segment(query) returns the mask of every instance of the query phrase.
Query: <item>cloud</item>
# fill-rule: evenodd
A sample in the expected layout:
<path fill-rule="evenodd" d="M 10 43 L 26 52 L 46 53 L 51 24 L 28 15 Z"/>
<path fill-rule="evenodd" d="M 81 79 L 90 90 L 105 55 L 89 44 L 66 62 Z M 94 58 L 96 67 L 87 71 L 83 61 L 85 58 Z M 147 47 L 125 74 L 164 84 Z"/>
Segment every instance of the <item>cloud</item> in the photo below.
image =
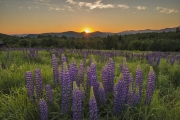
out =
<path fill-rule="evenodd" d="M 156 7 L 155 11 L 156 10 L 159 11 L 161 13 L 175 13 L 180 12 L 178 10 L 166 8 L 164 7 Z"/>
<path fill-rule="evenodd" d="M 90 7 L 88 8 L 92 10 L 93 9 L 100 8 L 98 9 L 109 8 L 115 8 L 115 5 L 111 4 L 105 4 L 101 3 L 103 1 L 101 0 L 97 0 L 97 1 L 93 3 L 85 2 L 76 2 L 72 0 L 67 0 L 65 1 L 71 4 L 81 6 L 79 7 L 85 6 L 86 7 Z"/>
<path fill-rule="evenodd" d="M 130 7 L 128 5 L 124 4 L 119 4 L 118 7 L 124 9 L 128 9 Z"/>
<path fill-rule="evenodd" d="M 49 11 L 54 10 L 58 11 L 61 10 L 59 7 L 49 7 Z"/>
<path fill-rule="evenodd" d="M 102 2 L 104 0 L 97 0 L 94 2 L 90 2 L 79 0 L 65 0 L 65 4 L 55 4 L 51 1 L 53 0 L 32 0 L 34 4 L 40 4 L 38 5 L 48 6 L 46 7 L 50 10 L 58 10 L 56 11 L 63 10 L 72 11 L 74 12 L 75 10 L 79 10 L 83 7 L 86 7 L 88 11 L 89 10 L 97 9 L 101 9 L 116 8 L 127 9 L 131 8 L 127 5 L 125 4 L 111 4 L 113 3 L 106 4 Z"/>
<path fill-rule="evenodd" d="M 144 10 L 148 8 L 145 6 L 136 6 L 135 8 L 139 10 Z"/>
<path fill-rule="evenodd" d="M 71 4 L 75 4 L 77 3 L 72 0 L 66 0 L 66 2 L 69 2 Z"/>

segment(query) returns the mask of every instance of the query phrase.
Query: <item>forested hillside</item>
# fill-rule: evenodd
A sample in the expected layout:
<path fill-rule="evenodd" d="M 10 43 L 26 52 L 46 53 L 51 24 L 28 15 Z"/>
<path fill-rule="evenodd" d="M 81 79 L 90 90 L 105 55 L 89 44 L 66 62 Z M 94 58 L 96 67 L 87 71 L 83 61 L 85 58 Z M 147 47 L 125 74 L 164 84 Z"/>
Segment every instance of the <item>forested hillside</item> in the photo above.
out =
<path fill-rule="evenodd" d="M 142 33 L 126 35 L 110 35 L 106 37 L 92 37 L 88 36 L 88 34 L 83 37 L 79 38 L 75 38 L 71 37 L 69 38 L 65 36 L 60 37 L 47 35 L 48 36 L 44 36 L 40 35 L 36 38 L 22 37 L 10 36 L 2 34 L 0 34 L 0 40 L 2 41 L 10 47 L 56 47 L 65 48 L 86 49 L 97 49 L 102 50 L 100 49 L 105 49 L 112 50 L 110 49 L 121 50 L 130 50 L 151 51 L 180 51 L 180 30 L 178 29 L 177 28 L 176 32 L 170 32 L 154 33 L 156 32 L 148 33 Z"/>

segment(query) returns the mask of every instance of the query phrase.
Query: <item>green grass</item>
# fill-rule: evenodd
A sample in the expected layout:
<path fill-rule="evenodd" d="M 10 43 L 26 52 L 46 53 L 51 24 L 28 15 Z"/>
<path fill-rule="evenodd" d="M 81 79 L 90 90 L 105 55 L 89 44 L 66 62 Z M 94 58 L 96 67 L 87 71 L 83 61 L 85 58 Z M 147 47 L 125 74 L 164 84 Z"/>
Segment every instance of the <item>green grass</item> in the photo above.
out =
<path fill-rule="evenodd" d="M 118 120 L 120 119 L 125 120 L 180 120 L 180 66 L 176 61 L 174 65 L 167 63 L 165 59 L 161 59 L 159 67 L 154 66 L 156 77 L 156 86 L 152 102 L 150 106 L 144 105 L 144 101 L 146 90 L 147 81 L 149 69 L 150 66 L 145 59 L 141 60 L 135 59 L 131 59 L 128 63 L 129 68 L 134 78 L 137 65 L 141 66 L 143 73 L 143 98 L 140 104 L 136 105 L 132 108 L 126 106 L 122 114 L 119 118 L 115 117 L 112 112 L 113 100 L 113 94 L 107 96 L 107 102 L 105 106 L 99 106 L 99 120 Z M 51 56 L 50 52 L 42 51 L 39 52 L 39 59 L 30 59 L 24 56 L 23 55 L 22 51 L 10 51 L 8 59 L 7 56 L 6 51 L 3 51 L 0 55 L 0 64 L 2 60 L 6 66 L 5 70 L 0 67 L 0 119 L 5 120 L 35 120 L 40 119 L 39 114 L 38 100 L 28 100 L 26 91 L 25 82 L 25 71 L 31 71 L 34 78 L 34 69 L 40 68 L 42 73 L 43 81 L 43 85 L 49 84 L 53 85 L 53 78 Z M 61 114 L 61 92 L 60 87 L 56 88 L 53 88 L 53 98 L 54 100 L 52 104 L 48 104 L 49 112 L 49 118 L 55 120 L 64 119 L 71 119 L 72 109 L 70 114 L 65 115 Z M 101 72 L 104 65 L 108 62 L 102 60 L 99 55 L 93 55 L 94 60 L 96 61 L 97 69 L 98 81 L 101 81 Z M 122 63 L 123 57 L 118 56 L 113 59 L 115 63 L 115 81 L 117 81 L 121 73 L 118 66 Z M 69 63 L 72 61 L 73 56 L 79 68 L 79 61 L 84 59 L 83 57 L 76 54 L 70 54 L 67 49 L 65 53 Z M 83 102 L 83 120 L 89 120 L 88 105 L 88 98 Z M 86 66 L 88 66 L 92 55 L 89 54 L 87 57 Z M 59 69 L 61 69 L 61 65 L 60 54 L 58 57 L 59 65 Z M 86 91 L 87 96 L 88 97 L 88 92 Z M 86 81 L 86 74 L 85 79 Z"/>

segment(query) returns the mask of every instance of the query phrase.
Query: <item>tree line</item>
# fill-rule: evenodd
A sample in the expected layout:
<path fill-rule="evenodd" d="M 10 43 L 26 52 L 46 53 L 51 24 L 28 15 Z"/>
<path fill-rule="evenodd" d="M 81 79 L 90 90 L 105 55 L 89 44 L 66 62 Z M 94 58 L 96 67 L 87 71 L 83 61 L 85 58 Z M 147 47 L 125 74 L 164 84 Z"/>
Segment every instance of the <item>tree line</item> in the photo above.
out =
<path fill-rule="evenodd" d="M 150 33 L 141 33 L 125 35 L 109 35 L 106 37 L 92 37 L 72 38 L 74 37 L 69 38 L 65 36 L 60 37 L 54 36 L 49 36 L 51 35 L 45 36 L 39 35 L 37 38 L 21 37 L 10 36 L 6 35 L 0 34 L 0 41 L 3 41 L 7 46 L 12 47 L 43 47 L 41 48 L 48 47 L 55 47 L 73 49 L 96 49 L 103 50 L 101 49 L 112 50 L 130 50 L 151 51 L 180 51 L 180 30 L 176 30 L 175 32 L 164 32 L 158 33 L 154 32 Z"/>

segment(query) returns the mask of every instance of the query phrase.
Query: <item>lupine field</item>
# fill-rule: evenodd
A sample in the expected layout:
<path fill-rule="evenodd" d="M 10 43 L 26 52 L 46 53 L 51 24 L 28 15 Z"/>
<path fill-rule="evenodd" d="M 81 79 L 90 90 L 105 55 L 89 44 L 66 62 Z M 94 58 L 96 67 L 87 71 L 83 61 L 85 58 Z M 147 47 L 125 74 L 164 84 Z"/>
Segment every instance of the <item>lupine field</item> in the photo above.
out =
<path fill-rule="evenodd" d="M 59 49 L 22 48 L 8 48 L 0 51 L 0 119 L 3 120 L 82 120 L 180 120 L 180 53 L 174 52 L 145 52 L 135 51 L 95 50 Z"/>

